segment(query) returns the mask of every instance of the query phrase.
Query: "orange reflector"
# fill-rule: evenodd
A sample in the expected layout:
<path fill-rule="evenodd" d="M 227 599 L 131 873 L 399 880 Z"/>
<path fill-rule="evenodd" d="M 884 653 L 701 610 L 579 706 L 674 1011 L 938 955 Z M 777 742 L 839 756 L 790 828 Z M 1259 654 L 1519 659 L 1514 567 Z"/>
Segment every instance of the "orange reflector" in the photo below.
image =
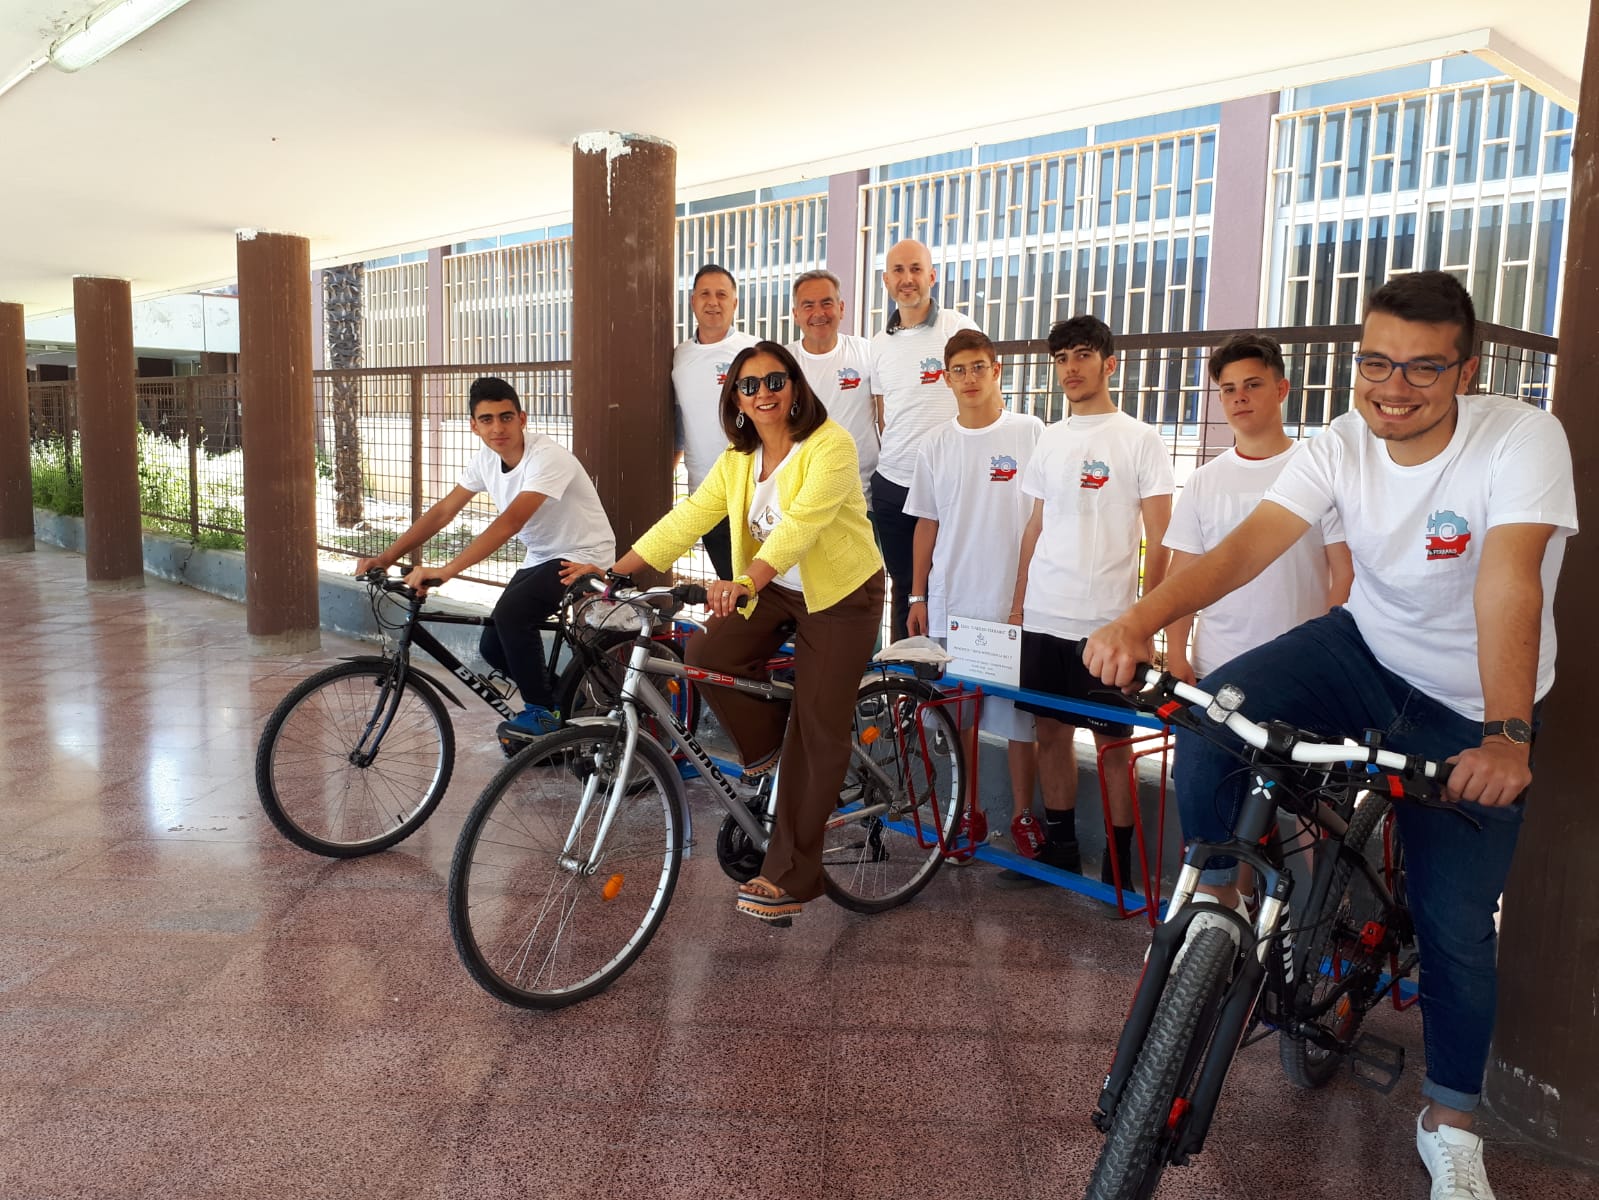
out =
<path fill-rule="evenodd" d="M 667 690 L 670 695 L 675 697 L 681 694 L 681 683 L 674 679 L 667 682 Z"/>
<path fill-rule="evenodd" d="M 609 901 L 615 899 L 623 885 L 624 877 L 620 872 L 611 876 L 602 887 L 602 896 L 604 900 Z"/>
<path fill-rule="evenodd" d="M 860 733 L 860 740 L 864 745 L 869 746 L 873 744 L 879 739 L 881 732 L 879 728 L 875 726 L 869 726 Z"/>

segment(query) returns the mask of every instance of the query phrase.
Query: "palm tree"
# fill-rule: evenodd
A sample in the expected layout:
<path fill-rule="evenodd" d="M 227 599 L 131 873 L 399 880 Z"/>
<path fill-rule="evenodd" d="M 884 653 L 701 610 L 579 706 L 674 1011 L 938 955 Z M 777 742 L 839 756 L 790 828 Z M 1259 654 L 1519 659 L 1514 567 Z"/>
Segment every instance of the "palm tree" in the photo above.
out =
<path fill-rule="evenodd" d="M 333 378 L 332 395 L 334 446 L 333 478 L 335 493 L 335 521 L 338 526 L 348 528 L 362 524 L 364 497 L 359 420 L 360 376 L 342 373 Z M 335 371 L 352 371 L 362 366 L 362 315 L 364 280 L 364 264 L 354 263 L 323 270 L 324 306 L 330 365 Z"/>

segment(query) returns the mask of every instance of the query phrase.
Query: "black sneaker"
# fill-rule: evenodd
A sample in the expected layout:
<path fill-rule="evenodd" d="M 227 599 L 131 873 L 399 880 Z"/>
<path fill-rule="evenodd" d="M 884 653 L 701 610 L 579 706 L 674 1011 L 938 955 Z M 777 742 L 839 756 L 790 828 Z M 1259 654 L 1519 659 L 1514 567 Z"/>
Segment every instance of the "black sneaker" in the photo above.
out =
<path fill-rule="evenodd" d="M 1077 842 L 1065 843 L 1046 842 L 1035 858 L 1038 863 L 1074 873 L 1081 874 L 1081 851 Z"/>

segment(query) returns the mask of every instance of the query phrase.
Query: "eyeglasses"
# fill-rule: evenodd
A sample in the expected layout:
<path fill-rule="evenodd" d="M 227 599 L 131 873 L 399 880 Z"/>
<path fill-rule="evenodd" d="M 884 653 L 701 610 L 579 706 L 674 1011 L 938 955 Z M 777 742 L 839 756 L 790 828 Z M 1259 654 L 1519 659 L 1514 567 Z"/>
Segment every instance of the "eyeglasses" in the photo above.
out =
<path fill-rule="evenodd" d="M 969 374 L 974 379 L 983 379 L 996 364 L 983 361 L 967 365 L 946 367 L 946 374 L 956 380 L 962 380 Z"/>
<path fill-rule="evenodd" d="M 1370 354 L 1357 354 L 1354 360 L 1362 378 L 1373 383 L 1383 383 L 1390 379 L 1396 370 L 1400 371 L 1405 382 L 1418 389 L 1426 388 L 1436 383 L 1445 372 L 1461 365 L 1468 360 L 1464 358 L 1441 364 L 1426 360 L 1415 360 L 1407 362 L 1394 361 L 1384 355 Z"/>
<path fill-rule="evenodd" d="M 755 397 L 763 383 L 770 394 L 778 394 L 785 390 L 790 377 L 786 372 L 772 372 L 764 376 L 746 376 L 737 379 L 734 385 L 737 391 L 746 397 Z"/>

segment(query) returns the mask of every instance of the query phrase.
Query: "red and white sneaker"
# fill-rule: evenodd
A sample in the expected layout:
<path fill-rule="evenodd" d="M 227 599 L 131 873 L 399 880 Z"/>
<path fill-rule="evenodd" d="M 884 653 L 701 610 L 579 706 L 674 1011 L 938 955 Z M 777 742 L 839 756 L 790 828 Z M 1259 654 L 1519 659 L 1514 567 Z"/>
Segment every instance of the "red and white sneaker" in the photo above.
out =
<path fill-rule="evenodd" d="M 1043 824 L 1034 817 L 1030 810 L 1014 818 L 1011 824 L 1011 836 L 1016 852 L 1024 858 L 1035 859 L 1047 840 L 1047 835 Z"/>

